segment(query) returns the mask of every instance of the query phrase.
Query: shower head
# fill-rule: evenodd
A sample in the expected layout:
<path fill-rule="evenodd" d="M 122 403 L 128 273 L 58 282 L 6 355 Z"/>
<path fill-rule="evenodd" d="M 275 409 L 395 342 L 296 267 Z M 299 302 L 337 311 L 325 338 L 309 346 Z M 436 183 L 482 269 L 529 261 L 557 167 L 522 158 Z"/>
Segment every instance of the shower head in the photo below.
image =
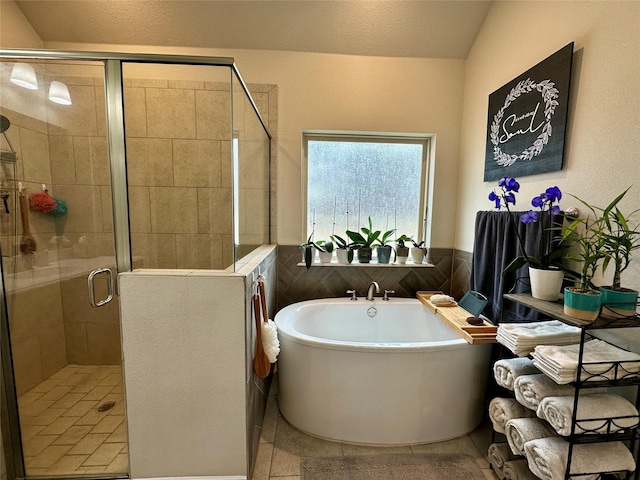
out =
<path fill-rule="evenodd" d="M 9 147 L 10 151 L 0 151 L 0 161 L 5 162 L 11 163 L 15 163 L 17 159 L 17 156 L 10 141 L 5 132 L 10 126 L 10 122 L 8 118 L 3 115 L 0 115 L 0 132 L 5 139 Z"/>

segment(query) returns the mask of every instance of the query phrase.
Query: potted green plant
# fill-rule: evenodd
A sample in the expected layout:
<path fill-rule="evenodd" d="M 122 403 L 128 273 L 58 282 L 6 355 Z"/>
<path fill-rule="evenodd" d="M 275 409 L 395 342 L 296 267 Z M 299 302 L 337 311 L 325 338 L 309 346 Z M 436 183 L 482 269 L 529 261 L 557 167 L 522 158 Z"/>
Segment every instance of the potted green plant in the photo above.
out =
<path fill-rule="evenodd" d="M 334 247 L 332 241 L 318 240 L 320 241 L 315 242 L 313 246 L 318 252 L 318 256 L 321 263 L 331 263 L 333 255 Z"/>
<path fill-rule="evenodd" d="M 336 247 L 336 254 L 338 263 L 343 264 L 351 264 L 353 260 L 354 254 L 354 245 L 352 242 L 348 242 L 340 236 L 336 235 L 332 235 L 331 238 Z"/>
<path fill-rule="evenodd" d="M 519 217 L 522 224 L 540 223 L 537 243 L 537 250 L 530 254 L 526 250 L 518 228 L 512 223 L 515 235 L 518 241 L 519 255 L 509 263 L 502 273 L 503 277 L 507 274 L 527 265 L 528 269 L 532 296 L 538 299 L 553 301 L 558 300 L 564 277 L 562 259 L 566 253 L 566 245 L 558 240 L 562 237 L 556 233 L 560 229 L 554 226 L 554 216 L 562 213 L 558 204 L 562 197 L 562 192 L 557 186 L 553 186 L 531 199 L 531 205 L 537 209 L 525 212 Z M 509 204 L 515 205 L 516 200 L 515 193 L 519 192 L 520 185 L 515 178 L 503 177 L 498 182 L 498 192 L 492 191 L 488 198 L 495 203 L 497 209 L 503 207 L 510 213 Z"/>
<path fill-rule="evenodd" d="M 372 246 L 379 236 L 381 232 L 380 230 L 373 230 L 371 218 L 370 215 L 368 218 L 369 228 L 363 227 L 360 229 L 364 235 L 356 231 L 347 230 L 346 233 L 349 238 L 354 242 L 354 246 L 357 250 L 357 255 L 359 263 L 370 263 L 372 255 Z"/>
<path fill-rule="evenodd" d="M 575 197 L 587 207 L 591 213 L 585 218 L 576 217 L 564 231 L 562 237 L 563 241 L 569 241 L 571 245 L 566 260 L 577 262 L 580 268 L 577 274 L 577 280 L 574 286 L 564 288 L 564 313 L 572 317 L 589 321 L 595 320 L 599 316 L 601 308 L 601 294 L 591 281 L 601 261 L 605 257 L 603 243 L 603 217 L 599 216 L 594 207 Z"/>
<path fill-rule="evenodd" d="M 392 251 L 395 255 L 395 251 L 391 245 L 389 244 L 391 235 L 397 230 L 393 229 L 385 232 L 382 236 L 377 239 L 376 251 L 378 263 L 386 264 L 390 263 Z"/>
<path fill-rule="evenodd" d="M 617 316 L 631 316 L 636 314 L 638 295 L 638 290 L 622 287 L 621 282 L 621 273 L 630 265 L 632 252 L 640 248 L 640 225 L 632 226 L 630 219 L 633 215 L 639 213 L 640 209 L 635 210 L 626 215 L 618 208 L 618 204 L 624 197 L 630 188 L 618 195 L 606 208 L 602 209 L 602 233 L 604 257 L 602 264 L 602 270 L 604 274 L 609 264 L 613 265 L 614 273 L 611 285 L 599 287 L 602 295 L 603 314 Z"/>
<path fill-rule="evenodd" d="M 396 257 L 397 263 L 402 264 L 406 264 L 409 254 L 409 247 L 404 243 L 411 241 L 411 238 L 403 234 L 395 240 L 396 242 Z"/>
<path fill-rule="evenodd" d="M 305 264 L 305 265 L 308 270 L 313 262 L 315 252 L 315 244 L 312 239 L 313 235 L 313 231 L 307 240 L 307 241 L 301 244 L 300 248 L 302 251 L 302 260 Z"/>
<path fill-rule="evenodd" d="M 411 257 L 414 264 L 422 264 L 425 258 L 427 253 L 427 249 L 425 246 L 425 241 L 423 240 L 419 242 L 411 238 L 410 240 L 413 245 L 410 250 Z"/>

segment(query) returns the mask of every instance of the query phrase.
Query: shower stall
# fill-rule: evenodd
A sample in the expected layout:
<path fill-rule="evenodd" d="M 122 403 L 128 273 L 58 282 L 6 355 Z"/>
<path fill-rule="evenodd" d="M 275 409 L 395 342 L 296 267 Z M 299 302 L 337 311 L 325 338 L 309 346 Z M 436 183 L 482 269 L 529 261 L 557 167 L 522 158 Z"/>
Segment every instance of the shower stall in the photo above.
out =
<path fill-rule="evenodd" d="M 0 50 L 0 223 L 1 275 L 2 437 L 9 478 L 51 476 L 126 477 L 129 473 L 117 274 L 138 269 L 187 269 L 236 271 L 245 256 L 261 245 L 271 243 L 271 171 L 268 90 L 258 88 L 252 97 L 232 58 L 11 50 Z"/>

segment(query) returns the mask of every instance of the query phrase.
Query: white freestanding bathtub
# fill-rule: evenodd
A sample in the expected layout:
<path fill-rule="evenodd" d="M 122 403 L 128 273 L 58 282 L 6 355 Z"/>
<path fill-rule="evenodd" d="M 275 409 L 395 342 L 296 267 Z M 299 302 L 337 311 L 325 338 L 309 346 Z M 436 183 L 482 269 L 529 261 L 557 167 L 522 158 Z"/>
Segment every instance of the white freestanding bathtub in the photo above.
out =
<path fill-rule="evenodd" d="M 275 316 L 281 349 L 278 363 L 279 407 L 286 420 L 299 430 L 326 439 L 361 444 L 396 445 L 435 442 L 462 436 L 476 428 L 483 418 L 485 386 L 489 375 L 491 345 L 470 345 L 416 299 L 393 298 L 389 301 L 341 298 L 306 301 L 286 306 Z"/>

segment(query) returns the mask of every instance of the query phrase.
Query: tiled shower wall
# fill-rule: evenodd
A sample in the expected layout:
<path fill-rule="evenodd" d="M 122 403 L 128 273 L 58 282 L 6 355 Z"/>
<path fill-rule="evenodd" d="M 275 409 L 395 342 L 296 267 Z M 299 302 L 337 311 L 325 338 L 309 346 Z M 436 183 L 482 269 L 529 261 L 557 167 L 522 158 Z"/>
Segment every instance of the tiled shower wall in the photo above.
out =
<path fill-rule="evenodd" d="M 156 268 L 171 268 L 224 269 L 233 263 L 231 149 L 231 97 L 229 84 L 215 82 L 127 79 L 124 84 L 128 171 L 133 256 L 145 259 L 143 267 Z M 256 125 L 257 121 L 248 102 L 234 101 L 234 128 L 240 140 L 240 218 L 241 244 L 258 245 L 264 243 L 263 235 L 251 235 L 251 227 L 266 227 L 264 220 L 250 217 L 261 210 L 269 173 L 262 165 L 268 165 L 261 139 L 265 136 Z M 277 87 L 273 85 L 251 85 L 252 96 L 270 130 L 274 133 L 277 126 Z M 272 159 L 271 177 L 275 178 L 275 159 Z"/>
<path fill-rule="evenodd" d="M 307 269 L 301 264 L 301 252 L 298 246 L 278 246 L 278 310 L 296 302 L 318 298 L 345 297 L 348 289 L 354 289 L 363 296 L 372 280 L 378 282 L 381 290 L 394 290 L 397 297 L 415 297 L 416 291 L 439 290 L 449 294 L 458 299 L 469 289 L 469 279 L 471 254 L 450 249 L 429 249 L 428 260 L 434 267 L 388 266 L 341 266 L 331 267 L 314 265 Z"/>

